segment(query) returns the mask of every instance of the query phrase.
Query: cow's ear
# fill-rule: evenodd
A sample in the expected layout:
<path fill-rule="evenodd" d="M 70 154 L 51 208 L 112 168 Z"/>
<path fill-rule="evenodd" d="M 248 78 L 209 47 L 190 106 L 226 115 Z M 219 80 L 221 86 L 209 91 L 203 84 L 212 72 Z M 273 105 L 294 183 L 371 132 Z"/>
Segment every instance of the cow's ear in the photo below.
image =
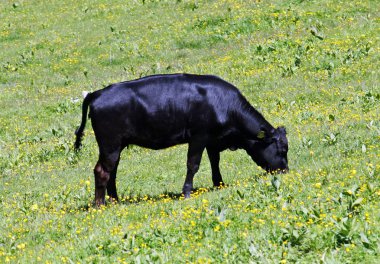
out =
<path fill-rule="evenodd" d="M 272 139 L 274 135 L 275 130 L 273 129 L 268 130 L 266 127 L 262 126 L 261 125 L 260 130 L 256 136 L 258 140 L 264 141 L 268 142 L 273 140 Z"/>
<path fill-rule="evenodd" d="M 285 127 L 279 126 L 281 127 L 276 128 L 273 134 L 273 138 L 278 140 L 282 138 L 286 137 L 286 131 Z"/>
<path fill-rule="evenodd" d="M 276 129 L 281 136 L 285 136 L 286 135 L 286 131 L 285 127 L 281 126 L 280 126 Z"/>
<path fill-rule="evenodd" d="M 258 134 L 257 133 L 257 138 L 262 140 L 263 139 L 265 138 L 265 134 L 266 134 L 264 130 L 260 130 Z"/>

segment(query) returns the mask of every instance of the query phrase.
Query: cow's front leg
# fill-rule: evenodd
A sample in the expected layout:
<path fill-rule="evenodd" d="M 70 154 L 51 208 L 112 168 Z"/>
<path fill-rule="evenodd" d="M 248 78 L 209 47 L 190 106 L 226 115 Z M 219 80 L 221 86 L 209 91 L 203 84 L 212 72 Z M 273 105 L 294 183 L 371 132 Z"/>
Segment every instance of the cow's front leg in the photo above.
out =
<path fill-rule="evenodd" d="M 189 146 L 187 157 L 187 173 L 185 181 L 183 188 L 183 193 L 185 198 L 190 198 L 190 194 L 193 188 L 193 179 L 196 172 L 198 171 L 204 148 L 205 148 L 204 145 L 199 142 L 194 142 L 196 143 L 190 143 Z"/>
<path fill-rule="evenodd" d="M 224 182 L 223 182 L 219 167 L 220 156 L 220 152 L 219 151 L 209 147 L 207 147 L 207 151 L 209 158 L 212 171 L 212 178 L 213 184 L 215 187 L 224 186 Z"/>

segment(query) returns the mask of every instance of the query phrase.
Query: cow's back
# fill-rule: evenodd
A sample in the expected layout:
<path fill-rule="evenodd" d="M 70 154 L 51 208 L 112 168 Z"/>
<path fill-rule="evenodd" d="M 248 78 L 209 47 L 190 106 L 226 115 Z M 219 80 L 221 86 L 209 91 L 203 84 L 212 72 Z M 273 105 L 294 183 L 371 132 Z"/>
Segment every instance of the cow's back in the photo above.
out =
<path fill-rule="evenodd" d="M 206 134 L 210 133 L 215 134 L 222 130 L 231 120 L 230 114 L 233 109 L 240 107 L 244 99 L 236 88 L 218 77 L 183 74 L 175 74 L 171 75 L 155 75 L 132 81 L 117 83 L 94 93 L 95 98 L 91 104 L 90 113 L 95 133 L 110 134 L 110 130 L 104 127 L 112 127 L 112 132 L 116 135 L 122 135 L 126 142 L 151 148 L 162 148 L 181 143 L 186 143 L 193 136 L 201 133 Z"/>

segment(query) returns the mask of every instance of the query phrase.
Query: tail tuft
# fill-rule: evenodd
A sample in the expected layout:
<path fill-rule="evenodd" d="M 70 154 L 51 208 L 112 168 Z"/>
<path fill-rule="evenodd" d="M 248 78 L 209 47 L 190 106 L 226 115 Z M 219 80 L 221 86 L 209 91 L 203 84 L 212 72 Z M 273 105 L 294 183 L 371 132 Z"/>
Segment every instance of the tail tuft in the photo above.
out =
<path fill-rule="evenodd" d="M 83 132 L 79 133 L 80 126 L 79 128 L 78 126 L 78 128 L 75 132 L 76 138 L 76 142 L 75 140 L 74 147 L 75 151 L 79 151 L 82 145 L 82 138 L 84 135 L 84 133 Z"/>

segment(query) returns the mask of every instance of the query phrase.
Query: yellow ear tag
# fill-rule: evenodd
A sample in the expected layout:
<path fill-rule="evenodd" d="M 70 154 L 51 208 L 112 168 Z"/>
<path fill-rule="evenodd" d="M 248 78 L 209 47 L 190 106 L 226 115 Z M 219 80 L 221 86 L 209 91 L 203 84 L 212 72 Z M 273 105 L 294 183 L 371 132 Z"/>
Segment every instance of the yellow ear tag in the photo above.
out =
<path fill-rule="evenodd" d="M 260 131 L 257 135 L 258 140 L 259 139 L 263 139 L 265 136 L 265 132 L 264 131 Z"/>

